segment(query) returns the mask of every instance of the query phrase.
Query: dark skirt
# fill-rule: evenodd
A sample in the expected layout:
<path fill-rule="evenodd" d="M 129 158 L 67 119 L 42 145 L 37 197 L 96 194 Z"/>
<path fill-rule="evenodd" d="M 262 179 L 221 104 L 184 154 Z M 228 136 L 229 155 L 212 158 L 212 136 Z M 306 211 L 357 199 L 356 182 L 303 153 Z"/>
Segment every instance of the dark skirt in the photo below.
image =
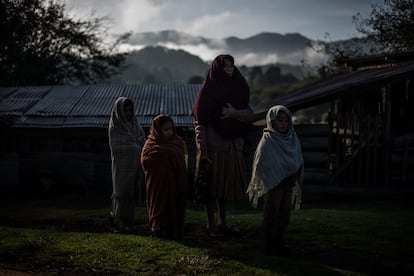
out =
<path fill-rule="evenodd" d="M 210 196 L 218 199 L 233 200 L 239 200 L 244 198 L 247 185 L 246 165 L 244 156 L 242 151 L 238 151 L 232 146 L 231 150 L 227 152 L 209 152 L 209 158 L 213 161 L 212 172 L 212 181 L 210 189 Z"/>

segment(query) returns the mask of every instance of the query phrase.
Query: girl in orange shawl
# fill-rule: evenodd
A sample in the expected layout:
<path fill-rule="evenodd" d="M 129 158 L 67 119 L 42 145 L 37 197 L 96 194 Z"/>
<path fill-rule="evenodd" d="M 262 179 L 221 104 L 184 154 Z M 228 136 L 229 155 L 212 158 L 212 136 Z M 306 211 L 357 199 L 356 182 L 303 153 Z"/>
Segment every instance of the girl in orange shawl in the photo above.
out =
<path fill-rule="evenodd" d="M 177 136 L 174 122 L 170 116 L 162 114 L 155 117 L 153 120 L 149 135 L 143 148 L 141 156 L 141 163 L 145 174 L 146 194 L 149 224 L 153 236 L 163 237 L 175 239 L 182 239 L 183 235 L 185 208 L 187 196 L 187 170 L 185 160 L 185 144 L 181 137 Z"/>

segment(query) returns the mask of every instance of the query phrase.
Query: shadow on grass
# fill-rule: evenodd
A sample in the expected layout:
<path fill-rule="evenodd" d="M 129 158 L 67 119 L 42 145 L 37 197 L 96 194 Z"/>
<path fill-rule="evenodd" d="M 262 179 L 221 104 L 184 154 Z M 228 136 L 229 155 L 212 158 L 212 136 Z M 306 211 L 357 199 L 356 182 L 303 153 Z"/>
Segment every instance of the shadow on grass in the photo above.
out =
<path fill-rule="evenodd" d="M 264 252 L 264 242 L 263 237 L 259 231 L 255 233 L 249 233 L 239 237 L 228 237 L 223 240 L 213 240 L 206 238 L 204 233 L 200 232 L 189 233 L 189 235 L 183 243 L 188 246 L 193 246 L 207 250 L 210 256 L 218 259 L 223 258 L 230 260 L 235 260 L 243 263 L 250 267 L 264 268 L 272 271 L 290 275 L 334 275 L 338 274 L 333 268 L 350 272 L 379 275 L 406 275 L 414 273 L 414 267 L 406 260 L 390 256 L 376 255 L 365 252 L 338 247 L 332 248 L 323 247 L 311 241 L 298 240 L 294 239 L 287 239 L 287 243 L 293 251 L 293 257 L 288 259 L 272 256 L 267 256 Z"/>
<path fill-rule="evenodd" d="M 405 275 L 414 273 L 414 270 L 409 257 L 402 257 L 388 256 L 384 254 L 375 254 L 361 250 L 354 250 L 333 245 L 328 247 L 317 239 L 307 239 L 293 235 L 288 235 L 287 241 L 293 250 L 294 258 L 287 259 L 264 255 L 264 243 L 261 228 L 261 212 L 251 208 L 248 204 L 242 203 L 232 204 L 229 216 L 242 231 L 241 236 L 228 236 L 221 240 L 208 238 L 205 231 L 205 215 L 202 206 L 189 203 L 185 228 L 185 239 L 179 242 L 188 247 L 203 249 L 211 259 L 228 262 L 239 262 L 251 268 L 264 269 L 277 273 L 293 275 L 343 275 L 344 271 L 358 274 L 393 275 Z M 108 219 L 109 203 L 108 199 L 82 200 L 66 198 L 58 200 L 21 202 L 16 200 L 3 201 L 0 211 L 0 217 L 1 225 L 17 228 L 24 228 L 43 229 L 66 232 L 99 233 L 112 233 Z M 34 256 L 44 241 L 25 244 L 14 254 L 1 254 L 0 259 L 4 261 L 19 262 L 23 258 Z M 149 236 L 145 206 L 138 206 L 137 211 L 137 223 L 133 233 L 127 235 Z M 334 202 L 327 205 L 311 204 L 306 208 L 332 208 Z M 370 210 L 385 209 L 396 204 L 392 203 L 386 207 L 378 202 L 378 206 L 366 207 Z M 346 211 L 349 204 L 351 209 L 355 207 L 355 203 L 342 203 L 340 209 Z M 110 274 L 118 274 L 116 271 L 106 271 Z M 238 271 L 227 271 L 232 274 Z"/>

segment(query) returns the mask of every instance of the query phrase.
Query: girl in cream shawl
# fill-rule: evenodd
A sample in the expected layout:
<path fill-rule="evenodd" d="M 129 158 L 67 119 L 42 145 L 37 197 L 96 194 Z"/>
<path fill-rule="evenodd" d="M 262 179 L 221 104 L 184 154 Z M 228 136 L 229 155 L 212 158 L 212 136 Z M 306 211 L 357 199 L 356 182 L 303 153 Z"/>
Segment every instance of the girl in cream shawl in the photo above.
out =
<path fill-rule="evenodd" d="M 283 237 L 289 223 L 292 198 L 292 188 L 296 185 L 301 185 L 303 178 L 303 157 L 300 142 L 293 127 L 291 113 L 285 106 L 278 105 L 272 107 L 268 112 L 266 118 L 267 127 L 264 129 L 262 137 L 257 148 L 254 156 L 252 177 L 247 190 L 247 194 L 254 207 L 257 207 L 259 199 L 263 197 L 263 224 L 266 241 L 266 250 L 268 254 L 285 255 L 291 254 L 290 249 L 283 244 Z"/>
<path fill-rule="evenodd" d="M 135 183 L 140 174 L 140 155 L 142 147 L 145 141 L 145 133 L 139 124 L 135 116 L 133 103 L 128 97 L 120 97 L 115 102 L 113 107 L 108 129 L 112 163 L 112 182 L 113 186 L 112 201 L 112 209 L 110 215 L 111 222 L 115 228 L 114 232 L 121 232 L 128 231 L 133 227 L 135 210 L 134 193 Z"/>

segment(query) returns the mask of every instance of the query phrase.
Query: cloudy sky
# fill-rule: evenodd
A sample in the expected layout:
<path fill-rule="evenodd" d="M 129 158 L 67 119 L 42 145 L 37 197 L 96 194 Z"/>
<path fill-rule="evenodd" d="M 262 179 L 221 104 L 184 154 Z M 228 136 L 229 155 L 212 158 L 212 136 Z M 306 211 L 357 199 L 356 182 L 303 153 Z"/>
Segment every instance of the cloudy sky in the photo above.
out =
<path fill-rule="evenodd" d="M 384 0 L 253 0 L 106 0 L 64 0 L 69 12 L 77 16 L 90 16 L 92 11 L 97 16 L 106 16 L 110 18 L 109 22 L 110 32 L 119 33 L 130 31 L 135 33 L 164 30 L 176 30 L 190 34 L 210 38 L 222 38 L 232 36 L 244 38 L 263 32 L 274 32 L 282 34 L 297 32 L 313 40 L 339 40 L 359 36 L 352 19 L 353 14 L 361 13 L 364 17 L 368 17 L 374 3 L 383 3 Z M 325 37 L 329 32 L 329 39 Z"/>

